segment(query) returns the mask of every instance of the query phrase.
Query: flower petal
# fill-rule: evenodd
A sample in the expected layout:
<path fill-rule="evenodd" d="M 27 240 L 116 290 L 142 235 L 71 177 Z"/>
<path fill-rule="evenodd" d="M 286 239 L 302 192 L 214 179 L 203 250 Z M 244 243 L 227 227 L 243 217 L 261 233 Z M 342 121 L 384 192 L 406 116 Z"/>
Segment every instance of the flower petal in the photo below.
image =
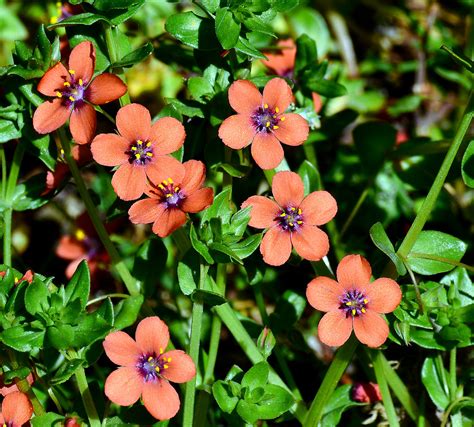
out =
<path fill-rule="evenodd" d="M 296 47 L 295 42 L 291 39 L 284 40 L 280 40 L 277 44 L 278 48 L 282 48 L 280 52 L 274 53 L 265 53 L 267 60 L 262 60 L 262 62 L 265 66 L 274 70 L 277 75 L 283 76 L 288 73 L 293 71 L 295 62 L 296 52 Z"/>
<path fill-rule="evenodd" d="M 250 116 L 243 114 L 236 114 L 225 119 L 219 128 L 218 134 L 223 143 L 233 149 L 241 149 L 249 145 L 254 137 L 256 132 L 250 121 Z"/>
<path fill-rule="evenodd" d="M 281 171 L 274 175 L 272 182 L 272 193 L 276 201 L 281 207 L 285 208 L 289 206 L 294 207 L 298 207 L 301 203 L 304 197 L 304 186 L 301 177 L 296 173 L 289 171 Z"/>
<path fill-rule="evenodd" d="M 321 225 L 325 224 L 335 217 L 338 208 L 337 203 L 333 196 L 328 191 L 314 191 L 304 198 L 299 207 L 303 213 L 304 223 L 310 225 Z"/>
<path fill-rule="evenodd" d="M 308 137 L 309 131 L 309 126 L 307 121 L 303 117 L 298 114 L 292 113 L 284 114 L 284 121 L 280 121 L 278 124 L 278 128 L 273 130 L 274 135 L 277 137 L 280 142 L 292 146 L 298 146 L 304 143 Z"/>
<path fill-rule="evenodd" d="M 262 240 L 260 247 L 260 251 L 263 256 L 264 262 L 275 267 L 283 264 L 289 259 L 291 252 L 291 241 L 289 232 L 281 230 L 278 226 L 274 226 L 267 231 Z"/>
<path fill-rule="evenodd" d="M 190 160 L 182 164 L 185 169 L 185 174 L 181 182 L 181 186 L 182 190 L 188 194 L 192 193 L 203 185 L 206 175 L 206 168 L 203 162 L 195 160 Z"/>
<path fill-rule="evenodd" d="M 177 383 L 183 383 L 188 381 L 192 379 L 196 374 L 196 370 L 195 365 L 191 357 L 181 350 L 173 350 L 164 354 L 163 357 L 164 359 L 171 358 L 171 361 L 167 363 L 168 368 L 161 371 L 162 376 L 168 380 Z"/>
<path fill-rule="evenodd" d="M 279 215 L 281 209 L 274 201 L 266 197 L 260 196 L 252 196 L 242 203 L 241 208 L 243 209 L 247 207 L 247 206 L 251 206 L 250 214 L 250 218 L 249 225 L 256 228 L 268 228 L 275 224 L 274 223 L 275 218 Z"/>
<path fill-rule="evenodd" d="M 259 167 L 265 170 L 276 168 L 280 164 L 283 159 L 284 155 L 283 149 L 280 143 L 273 134 L 257 133 L 254 138 L 251 148 L 251 152 L 252 156 Z"/>
<path fill-rule="evenodd" d="M 121 331 L 117 331 L 107 335 L 103 343 L 104 349 L 109 359 L 115 364 L 125 366 L 135 366 L 141 353 L 140 349 L 137 344 L 127 333 Z"/>
<path fill-rule="evenodd" d="M 64 82 L 69 80 L 70 76 L 67 70 L 62 63 L 59 62 L 54 66 L 47 71 L 41 79 L 37 86 L 37 90 L 44 95 L 49 96 L 56 97 L 56 91 L 64 89 Z"/>
<path fill-rule="evenodd" d="M 74 141 L 79 144 L 86 144 L 92 141 L 95 134 L 97 123 L 96 113 L 93 107 L 89 104 L 83 103 L 82 105 L 74 107 L 70 119 L 70 128 Z"/>
<path fill-rule="evenodd" d="M 2 403 L 2 414 L 4 418 L 4 422 L 8 425 L 17 426 L 21 426 L 26 423 L 30 420 L 33 414 L 33 409 L 31 404 L 27 396 L 23 393 L 18 391 L 8 394 L 4 399 Z"/>
<path fill-rule="evenodd" d="M 119 135 L 115 134 L 99 134 L 92 140 L 91 149 L 94 160 L 98 163 L 105 166 L 116 166 L 128 162 L 129 156 L 126 152 L 129 150 L 130 144 L 126 139 Z"/>
<path fill-rule="evenodd" d="M 360 316 L 354 318 L 354 331 L 358 340 L 362 343 L 374 348 L 382 345 L 386 340 L 389 333 L 389 329 L 387 323 L 381 316 L 370 309 L 368 309 L 366 313 Z"/>
<path fill-rule="evenodd" d="M 201 211 L 205 209 L 210 206 L 213 202 L 213 193 L 214 193 L 212 188 L 202 188 L 195 191 L 184 199 L 181 208 L 184 212 L 192 213 L 196 213 Z"/>
<path fill-rule="evenodd" d="M 291 88 L 284 79 L 280 78 L 274 78 L 267 83 L 264 89 L 263 94 L 263 103 L 268 104 L 269 108 L 273 110 L 279 108 L 280 112 L 284 112 L 293 101 L 294 99 Z"/>
<path fill-rule="evenodd" d="M 352 317 L 346 317 L 344 312 L 340 310 L 327 312 L 320 320 L 318 326 L 318 336 L 321 342 L 329 346 L 340 346 L 346 342 L 350 336 L 352 331 Z"/>
<path fill-rule="evenodd" d="M 140 200 L 134 203 L 130 208 L 128 212 L 130 221 L 134 224 L 146 224 L 154 222 L 163 212 L 166 207 L 155 198 L 145 198 L 147 199 Z"/>
<path fill-rule="evenodd" d="M 74 237 L 69 235 L 65 235 L 67 236 L 62 236 L 55 251 L 57 256 L 64 259 L 69 260 L 73 260 L 78 258 L 86 254 L 87 252 L 84 246 L 84 244 L 79 241 Z"/>
<path fill-rule="evenodd" d="M 366 286 L 366 295 L 369 300 L 369 309 L 379 313 L 389 313 L 395 310 L 400 303 L 401 302 L 402 294 L 400 287 L 394 280 L 387 278 L 380 278 Z"/>
<path fill-rule="evenodd" d="M 319 276 L 314 279 L 307 285 L 306 296 L 310 305 L 316 309 L 325 312 L 336 310 L 339 308 L 340 302 L 340 296 L 344 294 L 344 289 L 334 280 L 323 276 Z"/>
<path fill-rule="evenodd" d="M 371 269 L 370 265 L 366 259 L 359 255 L 348 255 L 342 259 L 338 265 L 336 274 L 338 282 L 345 288 L 362 287 L 366 287 L 369 283 L 371 275 Z"/>
<path fill-rule="evenodd" d="M 147 180 L 146 179 L 145 168 L 141 166 L 137 166 L 127 163 L 121 164 L 114 174 L 112 180 L 112 185 L 118 197 L 124 200 L 134 200 L 139 198 L 144 192 Z"/>
<path fill-rule="evenodd" d="M 69 64 L 69 70 L 74 70 L 74 78 L 77 80 L 82 79 L 84 82 L 84 84 L 88 84 L 91 80 L 94 73 L 96 56 L 95 53 L 95 49 L 92 43 L 88 41 L 82 42 L 72 49 L 69 59 L 68 66 Z"/>
<path fill-rule="evenodd" d="M 151 117 L 148 109 L 139 104 L 131 103 L 119 109 L 116 118 L 116 123 L 119 133 L 130 142 L 134 142 L 138 140 L 148 141 L 151 130 Z"/>
<path fill-rule="evenodd" d="M 144 405 L 150 414 L 158 420 L 166 420 L 175 416 L 179 410 L 180 406 L 180 399 L 175 389 L 165 380 L 160 380 L 155 383 L 149 382 L 144 385 L 142 397 Z"/>
<path fill-rule="evenodd" d="M 154 157 L 152 161 L 145 166 L 146 174 L 151 182 L 157 186 L 164 180 L 172 178 L 174 183 L 180 184 L 184 178 L 185 170 L 182 164 L 176 159 L 168 155 L 158 156 Z"/>
<path fill-rule="evenodd" d="M 291 241 L 297 253 L 304 259 L 312 261 L 317 261 L 326 256 L 329 250 L 329 240 L 327 234 L 316 226 L 307 225 L 307 226 L 303 225 L 299 230 L 291 233 Z"/>
<path fill-rule="evenodd" d="M 254 84 L 247 80 L 238 80 L 233 82 L 228 91 L 229 102 L 232 108 L 238 113 L 249 115 L 253 113 L 256 109 L 262 105 L 262 95 Z"/>
<path fill-rule="evenodd" d="M 138 324 L 135 334 L 136 341 L 143 353 L 148 354 L 154 353 L 157 355 L 164 352 L 169 342 L 169 330 L 167 325 L 157 316 L 152 316 L 144 319 Z"/>
<path fill-rule="evenodd" d="M 96 77 L 89 86 L 86 91 L 86 99 L 93 104 L 100 105 L 108 103 L 117 99 L 124 95 L 127 91 L 127 87 L 123 81 L 117 76 L 109 73 L 105 73 Z"/>
<path fill-rule="evenodd" d="M 71 111 L 66 105 L 63 105 L 63 100 L 59 98 L 42 103 L 35 111 L 33 117 L 33 126 L 36 131 L 41 134 L 46 134 L 58 129 L 60 127 L 66 123 L 70 115 Z"/>
<path fill-rule="evenodd" d="M 104 391 L 109 400 L 120 406 L 128 406 L 134 404 L 139 398 L 142 393 L 144 385 L 144 381 L 136 367 L 125 366 L 127 367 L 121 367 L 111 373 L 106 379 L 105 384 Z"/>
<path fill-rule="evenodd" d="M 153 151 L 154 155 L 163 155 L 172 153 L 178 150 L 183 145 L 186 135 L 184 127 L 177 119 L 170 117 L 163 117 L 156 121 L 151 128 L 149 139 L 153 144 Z"/>
<path fill-rule="evenodd" d="M 178 209 L 165 209 L 161 215 L 156 219 L 152 227 L 152 231 L 160 237 L 165 237 L 169 235 L 186 223 L 187 219 L 186 214 L 182 211 Z"/>

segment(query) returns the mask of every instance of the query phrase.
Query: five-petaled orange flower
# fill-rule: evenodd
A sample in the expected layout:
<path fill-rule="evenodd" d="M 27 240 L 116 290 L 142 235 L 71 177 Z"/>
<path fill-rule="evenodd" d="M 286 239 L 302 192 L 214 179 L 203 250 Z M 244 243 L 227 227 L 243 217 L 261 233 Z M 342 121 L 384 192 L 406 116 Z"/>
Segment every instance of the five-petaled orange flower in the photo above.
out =
<path fill-rule="evenodd" d="M 196 373 L 195 366 L 193 360 L 181 350 L 172 350 L 164 353 L 169 341 L 169 331 L 167 326 L 162 320 L 155 316 L 146 318 L 139 323 L 136 330 L 134 340 L 127 334 L 121 331 L 113 332 L 106 337 L 103 344 L 106 353 L 111 361 L 121 366 L 109 375 L 105 383 L 105 393 L 112 402 L 122 406 L 132 405 L 141 397 L 146 408 L 152 416 L 160 420 L 169 419 L 176 415 L 180 406 L 180 402 L 178 394 L 168 381 L 183 383 L 192 379 Z"/>
<path fill-rule="evenodd" d="M 171 117 L 165 117 L 158 119 L 152 126 L 150 113 L 147 108 L 139 104 L 129 104 L 119 110 L 116 117 L 116 124 L 120 135 L 114 134 L 100 134 L 94 138 L 91 147 L 94 160 L 98 163 L 105 166 L 119 166 L 114 175 L 112 181 L 113 188 L 119 197 L 124 200 L 134 200 L 140 197 L 144 193 L 148 178 L 152 183 L 161 182 L 161 178 L 169 169 L 176 168 L 180 162 L 169 155 L 177 150 L 183 145 L 185 137 L 185 129 L 179 121 Z"/>
<path fill-rule="evenodd" d="M 302 258 L 313 261 L 319 260 L 327 254 L 329 249 L 329 243 L 327 235 L 318 227 L 330 221 L 335 215 L 337 211 L 337 203 L 330 193 L 323 191 L 315 191 L 304 197 L 304 186 L 302 180 L 298 174 L 288 171 L 279 172 L 273 177 L 272 186 L 272 191 L 275 201 L 262 196 L 251 196 L 242 204 L 242 208 L 251 206 L 249 225 L 256 228 L 269 229 L 264 236 L 260 246 L 260 251 L 263 256 L 263 260 L 268 264 L 276 266 L 284 264 L 290 256 L 293 247 Z"/>
<path fill-rule="evenodd" d="M 389 331 L 386 321 L 378 313 L 390 313 L 399 305 L 402 295 L 399 285 L 393 280 L 388 278 L 379 278 L 370 284 L 371 270 L 370 265 L 366 259 L 359 255 L 348 255 L 342 259 L 338 266 L 336 274 L 338 281 L 322 276 L 315 278 L 308 284 L 306 294 L 309 303 L 316 309 L 327 313 L 321 319 L 318 326 L 318 336 L 321 341 L 330 346 L 340 346 L 347 341 L 353 329 L 358 340 L 370 347 L 378 347 L 386 341 Z"/>
<path fill-rule="evenodd" d="M 117 76 L 107 73 L 102 74 L 93 79 L 95 64 L 95 48 L 91 42 L 85 41 L 76 46 L 72 51 L 70 55 L 67 68 L 60 62 L 46 72 L 38 84 L 37 90 L 44 95 L 54 97 L 56 99 L 46 101 L 37 108 L 33 116 L 33 125 L 36 131 L 41 134 L 49 133 L 61 127 L 70 117 L 70 128 L 73 139 L 79 144 L 85 144 L 90 142 L 95 134 L 97 120 L 96 113 L 92 104 L 98 105 L 105 104 L 117 99 L 126 93 L 127 87 Z"/>
<path fill-rule="evenodd" d="M 262 95 L 252 82 L 244 80 L 235 81 L 229 88 L 229 102 L 231 106 L 238 114 L 231 116 L 224 120 L 219 129 L 219 136 L 226 145 L 234 149 L 241 149 L 251 144 L 251 153 L 258 166 L 264 169 L 273 169 L 283 160 L 284 153 L 280 142 L 292 146 L 298 146 L 304 143 L 308 136 L 309 130 L 308 124 L 304 118 L 298 114 L 284 112 L 293 101 L 293 95 L 291 89 L 284 79 L 274 78 L 266 84 Z"/>
<path fill-rule="evenodd" d="M 27 396 L 19 391 L 14 391 L 16 392 L 9 393 L 4 399 L 2 403 L 2 408 L 0 414 L 0 426 L 15 427 L 21 427 L 31 419 L 33 412 L 32 406 Z"/>
<path fill-rule="evenodd" d="M 128 212 L 132 223 L 139 224 L 153 223 L 152 231 L 160 237 L 165 237 L 186 223 L 186 213 L 197 213 L 211 205 L 213 201 L 213 188 L 202 187 L 205 179 L 205 166 L 202 162 L 195 160 L 190 160 L 182 164 L 178 163 L 167 170 L 157 181 L 158 185 L 148 185 L 146 191 L 148 197 L 133 204 Z"/>

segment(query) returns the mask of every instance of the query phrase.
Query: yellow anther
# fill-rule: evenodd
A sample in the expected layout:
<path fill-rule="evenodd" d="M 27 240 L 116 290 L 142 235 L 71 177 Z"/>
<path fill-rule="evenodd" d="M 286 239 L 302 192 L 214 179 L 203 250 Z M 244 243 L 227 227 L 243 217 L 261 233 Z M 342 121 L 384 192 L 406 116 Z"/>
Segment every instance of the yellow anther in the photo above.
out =
<path fill-rule="evenodd" d="M 79 85 L 83 86 L 81 85 L 83 85 L 83 80 L 81 79 L 78 80 Z"/>
<path fill-rule="evenodd" d="M 277 118 L 277 116 L 275 115 L 271 116 L 274 118 Z"/>
<path fill-rule="evenodd" d="M 135 157 L 138 161 L 141 157 L 142 156 L 138 153 L 137 154 L 136 152 Z"/>
<path fill-rule="evenodd" d="M 57 23 L 58 19 L 58 17 L 56 16 L 52 17 L 50 19 L 50 24 L 54 24 Z"/>
<path fill-rule="evenodd" d="M 69 96 L 69 100 L 73 102 L 75 101 L 75 98 L 73 96 Z"/>
<path fill-rule="evenodd" d="M 353 316 L 355 316 L 356 312 L 355 308 L 354 310 L 353 308 L 352 311 L 351 310 Z"/>
<path fill-rule="evenodd" d="M 264 104 L 264 108 L 267 109 L 268 109 L 269 105 L 268 107 L 268 104 Z"/>
<path fill-rule="evenodd" d="M 153 144 L 151 142 L 147 142 L 146 147 L 150 148 L 149 147 Z"/>
<path fill-rule="evenodd" d="M 19 279 L 15 277 L 14 280 L 14 282 L 16 285 L 19 281 Z"/>
<path fill-rule="evenodd" d="M 62 3 L 58 1 L 57 3 L 56 1 L 56 5 L 58 8 L 62 8 Z"/>
<path fill-rule="evenodd" d="M 301 215 L 302 214 L 302 210 L 300 209 L 298 209 L 298 215 Z"/>
<path fill-rule="evenodd" d="M 298 220 L 297 223 L 299 225 L 301 225 L 303 222 L 304 221 Z"/>
<path fill-rule="evenodd" d="M 172 195 L 168 193 L 168 194 L 165 195 L 167 199 L 168 198 L 172 197 Z"/>
<path fill-rule="evenodd" d="M 60 151 L 60 155 L 63 156 L 64 156 L 65 152 L 64 153 L 64 149 L 61 149 Z"/>
<path fill-rule="evenodd" d="M 275 110 L 276 113 L 280 113 L 278 112 L 280 111 L 278 107 L 276 107 Z"/>
<path fill-rule="evenodd" d="M 168 181 L 166 179 L 161 182 L 165 185 L 168 185 Z"/>
<path fill-rule="evenodd" d="M 294 207 L 292 207 L 291 210 L 294 211 L 297 209 Z"/>
<path fill-rule="evenodd" d="M 152 157 L 153 155 L 153 153 L 147 152 L 146 154 L 148 157 Z"/>
<path fill-rule="evenodd" d="M 160 354 L 163 354 L 164 352 L 163 348 L 160 348 Z"/>
<path fill-rule="evenodd" d="M 58 98 L 61 98 L 62 97 L 62 93 L 60 91 L 56 91 L 56 94 Z"/>
<path fill-rule="evenodd" d="M 72 93 L 75 95 L 79 94 L 78 93 L 77 89 L 76 91 L 75 89 Z"/>
<path fill-rule="evenodd" d="M 179 192 L 180 188 L 179 187 L 175 187 L 174 190 L 175 192 Z"/>
<path fill-rule="evenodd" d="M 172 179 L 173 178 L 168 178 L 168 182 L 171 184 L 173 184 L 174 183 Z"/>
<path fill-rule="evenodd" d="M 164 369 L 168 369 L 170 367 L 166 364 L 164 364 L 163 367 Z"/>
<path fill-rule="evenodd" d="M 154 358 L 150 356 L 147 360 L 149 362 L 151 362 L 153 359 Z"/>
<path fill-rule="evenodd" d="M 164 186 L 161 184 L 159 184 L 158 187 L 162 190 L 164 190 Z"/>
<path fill-rule="evenodd" d="M 285 211 L 284 213 L 283 211 L 280 215 L 281 217 L 285 217 L 286 215 Z"/>
<path fill-rule="evenodd" d="M 62 84 L 65 85 L 63 86 L 70 87 L 70 83 L 66 81 Z"/>
<path fill-rule="evenodd" d="M 292 227 L 294 226 L 294 223 L 290 222 L 289 221 L 289 226 Z"/>
<path fill-rule="evenodd" d="M 75 70 L 71 69 L 67 71 L 70 73 L 68 74 L 74 75 L 75 74 Z"/>
<path fill-rule="evenodd" d="M 76 230 L 75 235 L 76 239 L 80 241 L 83 241 L 86 237 L 86 236 L 85 232 L 81 229 L 80 228 Z"/>
<path fill-rule="evenodd" d="M 134 151 L 138 150 L 137 149 L 137 147 L 136 146 L 132 146 L 131 150 Z"/>
<path fill-rule="evenodd" d="M 352 301 L 351 303 L 350 301 L 346 303 L 347 306 L 351 306 L 352 305 Z"/>
<path fill-rule="evenodd" d="M 275 130 L 279 128 L 279 126 L 275 125 L 273 127 L 274 131 Z"/>
<path fill-rule="evenodd" d="M 364 299 L 363 301 L 366 305 L 368 303 L 368 299 Z"/>
<path fill-rule="evenodd" d="M 141 140 L 137 140 L 137 144 L 140 145 L 144 144 L 143 143 L 143 141 Z"/>
<path fill-rule="evenodd" d="M 270 121 L 267 121 L 265 125 L 267 128 L 270 127 Z"/>
<path fill-rule="evenodd" d="M 285 119 L 284 115 L 283 117 L 280 117 L 280 121 L 284 121 Z"/>
<path fill-rule="evenodd" d="M 362 313 L 366 313 L 366 309 L 364 308 L 362 308 L 361 311 Z"/>
<path fill-rule="evenodd" d="M 172 359 L 170 358 L 172 357 L 168 357 L 168 363 L 170 363 Z"/>
<path fill-rule="evenodd" d="M 160 372 L 160 368 L 157 366 L 156 365 L 155 370 L 156 372 Z"/>

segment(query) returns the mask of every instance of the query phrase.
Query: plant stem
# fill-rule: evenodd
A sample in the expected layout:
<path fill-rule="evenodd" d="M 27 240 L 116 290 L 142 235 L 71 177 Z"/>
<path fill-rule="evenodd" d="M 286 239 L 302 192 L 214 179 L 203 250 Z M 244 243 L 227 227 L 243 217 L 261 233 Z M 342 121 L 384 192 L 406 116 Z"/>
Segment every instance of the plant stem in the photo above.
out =
<path fill-rule="evenodd" d="M 470 126 L 474 113 L 474 97 L 471 93 L 463 116 L 452 143 L 446 155 L 439 171 L 416 217 L 397 252 L 402 258 L 406 258 L 412 249 L 432 210 L 456 155 L 463 141 L 464 137 Z"/>
<path fill-rule="evenodd" d="M 450 350 L 449 357 L 449 390 L 450 400 L 453 401 L 456 399 L 457 384 L 456 373 L 456 362 L 457 350 L 455 346 L 454 348 Z"/>
<path fill-rule="evenodd" d="M 352 335 L 345 344 L 339 348 L 321 384 L 304 421 L 303 427 L 316 427 L 322 418 L 324 408 L 334 391 L 340 379 L 350 362 L 359 342 Z"/>
<path fill-rule="evenodd" d="M 80 367 L 75 371 L 75 376 L 77 383 L 83 402 L 89 422 L 90 427 L 100 427 L 101 423 L 95 406 L 94 401 L 88 386 L 87 379 L 85 373 L 84 368 Z"/>
<path fill-rule="evenodd" d="M 381 356 L 382 354 L 380 350 L 370 351 L 376 378 L 377 383 L 379 386 L 381 394 L 387 417 L 390 427 L 399 427 L 398 417 L 395 410 L 388 385 L 385 375 L 384 362 Z"/>
<path fill-rule="evenodd" d="M 111 240 L 100 218 L 96 207 L 89 194 L 76 162 L 71 155 L 70 148 L 70 143 L 66 137 L 63 129 L 59 129 L 58 131 L 64 151 L 66 160 L 80 195 L 85 205 L 92 223 L 101 241 L 108 253 L 114 267 L 124 283 L 130 295 L 136 295 L 140 294 L 140 285 L 138 281 L 132 277 L 129 271 Z"/>
<path fill-rule="evenodd" d="M 346 221 L 343 226 L 340 232 L 339 237 L 341 240 L 344 235 L 352 223 L 353 220 L 359 211 L 367 196 L 369 192 L 370 187 L 370 183 L 364 190 L 359 197 L 359 198 Z"/>
<path fill-rule="evenodd" d="M 2 145 L 0 148 L 0 153 L 1 163 L 2 173 L 1 194 L 2 200 L 5 200 L 6 196 L 7 176 L 7 170 L 6 159 L 4 149 Z"/>
<path fill-rule="evenodd" d="M 129 295 L 127 294 L 117 293 L 113 293 L 111 294 L 103 295 L 96 298 L 88 301 L 86 305 L 87 306 L 89 306 L 106 299 L 109 298 L 121 298 L 125 299 L 129 297 Z"/>
<path fill-rule="evenodd" d="M 203 308 L 203 300 L 198 300 L 193 303 L 190 344 L 189 354 L 196 366 L 196 369 L 199 365 L 199 354 Z M 193 425 L 196 384 L 196 375 L 191 381 L 187 382 L 186 387 L 184 402 L 183 427 L 192 427 Z M 208 265 L 201 264 L 200 268 L 199 289 L 203 289 L 209 267 Z"/>

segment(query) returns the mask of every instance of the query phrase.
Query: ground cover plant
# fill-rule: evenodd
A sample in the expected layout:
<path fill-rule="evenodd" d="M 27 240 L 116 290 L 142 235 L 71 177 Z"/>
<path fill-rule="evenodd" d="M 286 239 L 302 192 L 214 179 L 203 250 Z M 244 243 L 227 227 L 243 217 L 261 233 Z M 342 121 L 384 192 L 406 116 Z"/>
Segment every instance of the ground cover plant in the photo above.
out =
<path fill-rule="evenodd" d="M 471 426 L 473 421 L 472 372 L 473 284 L 474 163 L 472 79 L 473 11 L 471 0 L 318 1 L 277 0 L 73 0 L 65 2 L 1 1 L 0 133 L 2 262 L 0 269 L 0 424 L 4 426 L 314 426 Z"/>

